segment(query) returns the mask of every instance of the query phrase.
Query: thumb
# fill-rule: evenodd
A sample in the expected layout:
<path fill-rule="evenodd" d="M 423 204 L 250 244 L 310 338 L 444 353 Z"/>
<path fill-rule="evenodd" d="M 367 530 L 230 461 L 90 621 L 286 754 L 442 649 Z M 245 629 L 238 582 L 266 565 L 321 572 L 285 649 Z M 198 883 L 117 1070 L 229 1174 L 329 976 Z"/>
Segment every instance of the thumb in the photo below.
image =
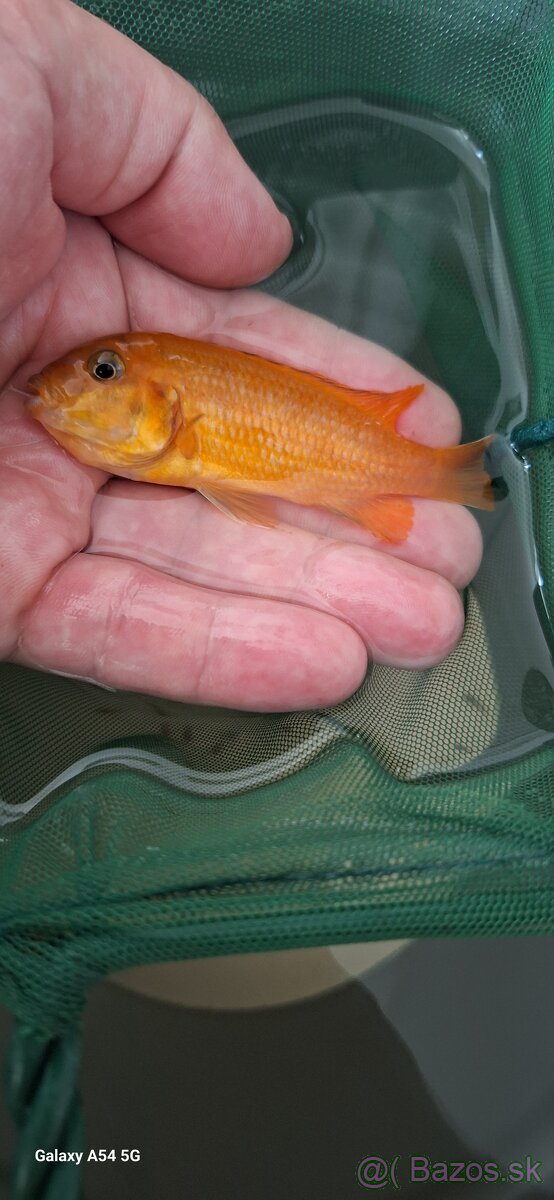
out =
<path fill-rule="evenodd" d="M 112 234 L 133 249 L 189 280 L 223 287 L 251 283 L 271 273 L 291 248 L 291 227 L 234 146 L 215 112 L 190 84 L 111 27 L 66 0 L 3 0 L 0 15 L 0 108 L 8 116 L 7 152 L 0 159 L 0 195 L 7 197 L 0 218 L 0 240 L 13 267 L 9 273 L 15 288 L 29 272 L 15 269 L 29 257 L 29 211 L 42 214 L 38 226 L 33 222 L 33 251 L 45 270 L 37 240 L 43 228 L 53 250 L 52 231 L 59 229 L 59 207 L 100 217 Z"/>

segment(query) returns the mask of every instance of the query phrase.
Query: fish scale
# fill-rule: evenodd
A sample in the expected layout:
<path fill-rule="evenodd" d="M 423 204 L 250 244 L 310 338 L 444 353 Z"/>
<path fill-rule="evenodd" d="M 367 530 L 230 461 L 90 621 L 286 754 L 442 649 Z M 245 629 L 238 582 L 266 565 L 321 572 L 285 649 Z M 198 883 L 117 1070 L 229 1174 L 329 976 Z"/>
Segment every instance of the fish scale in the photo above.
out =
<path fill-rule="evenodd" d="M 365 419 L 353 409 L 346 417 L 333 410 L 332 401 L 318 402 L 315 422 L 313 397 L 308 387 L 292 389 L 285 402 L 269 388 L 260 389 L 253 371 L 245 370 L 243 378 L 229 382 L 228 373 L 216 367 L 212 372 L 188 377 L 182 409 L 186 420 L 192 412 L 189 393 L 205 391 L 209 397 L 202 405 L 203 417 L 198 426 L 199 455 L 217 467 L 237 468 L 241 475 L 251 467 L 253 458 L 261 455 L 261 461 L 256 462 L 257 473 L 265 478 L 285 478 L 294 473 L 306 471 L 317 463 L 320 474 L 325 476 L 350 465 L 349 476 L 354 480 L 361 473 L 366 476 L 371 467 L 367 462 L 367 453 L 360 439 Z"/>

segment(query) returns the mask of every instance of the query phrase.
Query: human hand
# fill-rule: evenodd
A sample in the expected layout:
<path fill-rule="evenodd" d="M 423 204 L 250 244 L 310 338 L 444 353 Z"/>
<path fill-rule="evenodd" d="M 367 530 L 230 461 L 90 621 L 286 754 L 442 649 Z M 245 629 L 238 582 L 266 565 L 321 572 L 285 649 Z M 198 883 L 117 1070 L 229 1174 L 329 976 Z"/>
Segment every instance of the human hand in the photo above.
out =
<path fill-rule="evenodd" d="M 481 553 L 480 531 L 470 512 L 455 505 L 416 499 L 414 526 L 402 545 L 386 546 L 358 527 L 321 511 L 281 504 L 284 526 L 273 530 L 235 524 L 196 493 L 116 480 L 72 460 L 27 413 L 10 383 L 22 388 L 30 374 L 74 345 L 125 329 L 165 330 L 246 349 L 357 386 L 393 391 L 421 379 L 418 373 L 388 352 L 268 297 L 239 289 L 268 275 L 288 255 L 290 226 L 241 159 L 212 110 L 188 84 L 122 36 L 65 0 L 4 0 L 0 17 L 0 109 L 3 119 L 0 195 L 0 420 L 0 656 L 27 665 L 184 700 L 263 710 L 315 707 L 340 701 L 360 685 L 370 659 L 402 666 L 429 666 L 455 646 L 464 624 L 458 592 L 476 572 Z M 431 445 L 453 445 L 461 434 L 457 409 L 437 385 L 430 384 L 398 422 L 398 432 Z"/>

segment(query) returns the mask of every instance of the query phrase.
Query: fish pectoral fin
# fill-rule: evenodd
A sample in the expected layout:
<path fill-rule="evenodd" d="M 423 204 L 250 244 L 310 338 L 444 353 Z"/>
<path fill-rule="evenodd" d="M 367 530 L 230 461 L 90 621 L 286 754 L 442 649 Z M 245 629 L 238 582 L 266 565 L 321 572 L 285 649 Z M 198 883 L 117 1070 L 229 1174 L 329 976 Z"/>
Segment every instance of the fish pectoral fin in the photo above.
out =
<path fill-rule="evenodd" d="M 274 498 L 256 493 L 240 490 L 240 485 L 218 481 L 211 481 L 195 487 L 209 501 L 227 515 L 237 520 L 267 527 L 275 527 L 281 523 L 276 511 L 276 503 Z"/>
<path fill-rule="evenodd" d="M 202 419 L 204 413 L 199 413 L 186 423 L 182 422 L 174 435 L 173 444 L 185 458 L 190 459 L 195 457 L 198 451 L 198 442 L 195 427 L 197 422 Z"/>
<path fill-rule="evenodd" d="M 376 537 L 390 543 L 399 543 L 405 540 L 412 528 L 414 513 L 412 501 L 403 496 L 387 495 L 380 495 L 346 505 L 341 510 L 345 515 L 363 526 Z"/>

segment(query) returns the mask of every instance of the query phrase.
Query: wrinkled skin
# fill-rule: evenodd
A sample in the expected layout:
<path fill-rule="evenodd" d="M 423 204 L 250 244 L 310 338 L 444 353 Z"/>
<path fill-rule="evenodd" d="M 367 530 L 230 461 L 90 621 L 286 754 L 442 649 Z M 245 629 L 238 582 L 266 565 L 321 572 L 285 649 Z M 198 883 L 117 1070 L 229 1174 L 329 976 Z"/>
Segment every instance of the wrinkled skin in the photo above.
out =
<path fill-rule="evenodd" d="M 243 287 L 268 275 L 290 252 L 290 228 L 230 142 L 215 114 L 188 84 L 109 28 L 64 0 L 4 0 L 0 9 L 0 388 L 0 655 L 15 662 L 89 678 L 118 688 L 142 690 L 186 700 L 264 710 L 318 706 L 338 701 L 359 686 L 371 655 L 380 662 L 417 667 L 437 662 L 456 645 L 464 622 L 458 590 L 474 575 L 482 552 L 479 530 L 470 512 L 453 505 L 417 500 L 414 526 L 405 544 L 387 549 L 352 524 L 318 511 L 281 507 L 288 524 L 274 531 L 235 524 L 195 493 L 118 480 L 76 462 L 24 411 L 24 402 L 9 384 L 24 388 L 28 376 L 78 343 L 128 328 L 163 329 L 255 351 L 358 387 L 394 390 L 418 381 L 417 372 L 384 350 Z M 403 435 L 436 446 L 456 443 L 461 429 L 456 406 L 437 386 L 430 384 L 397 423 Z"/>

